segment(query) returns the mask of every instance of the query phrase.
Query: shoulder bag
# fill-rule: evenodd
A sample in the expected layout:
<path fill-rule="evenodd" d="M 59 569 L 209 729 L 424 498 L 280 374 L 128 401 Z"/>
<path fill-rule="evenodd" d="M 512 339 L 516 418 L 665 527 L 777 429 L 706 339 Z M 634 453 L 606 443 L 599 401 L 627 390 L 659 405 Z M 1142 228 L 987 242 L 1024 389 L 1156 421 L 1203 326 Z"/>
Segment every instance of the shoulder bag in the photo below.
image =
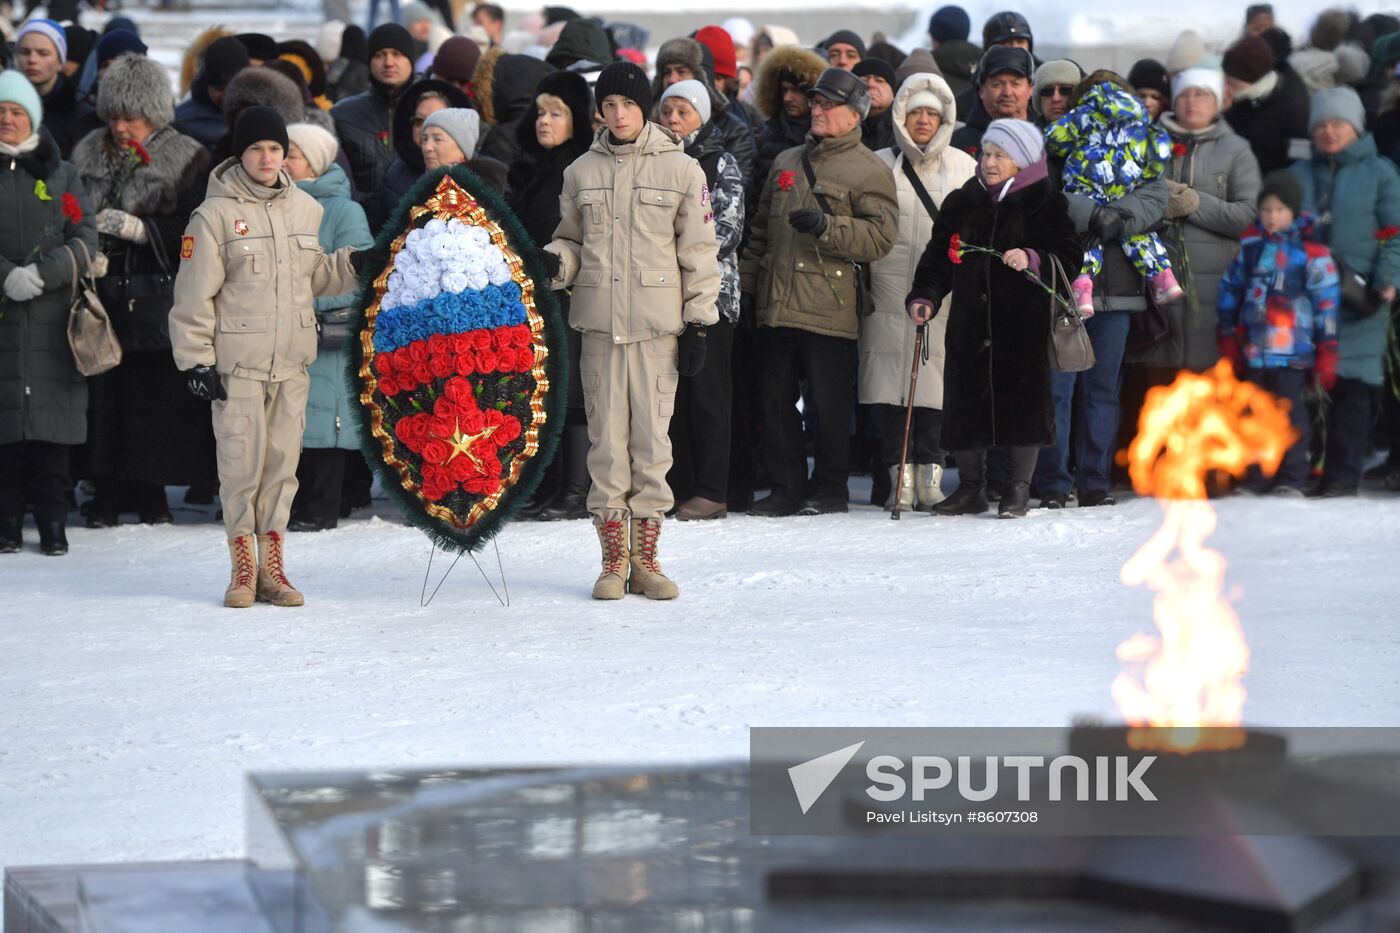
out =
<path fill-rule="evenodd" d="M 122 361 L 122 348 L 108 314 L 96 293 L 95 282 L 91 275 L 91 259 L 85 243 L 79 240 L 78 245 L 84 252 L 86 269 L 80 274 L 72 246 L 65 246 L 69 254 L 72 277 L 72 296 L 67 331 L 67 337 L 77 370 L 84 376 L 95 376 L 115 368 Z"/>
<path fill-rule="evenodd" d="M 1048 347 L 1050 367 L 1053 372 L 1082 372 L 1094 367 L 1095 361 L 1093 347 L 1085 326 L 1084 319 L 1066 292 L 1070 281 L 1059 259 L 1047 251 L 1041 254 L 1048 259 L 1051 271 L 1049 286 L 1053 293 L 1050 299 L 1050 331 Z"/>
<path fill-rule="evenodd" d="M 874 312 L 875 306 L 868 264 L 851 262 L 857 295 L 856 310 L 859 317 L 866 317 Z M 802 163 L 809 186 L 822 211 L 830 217 L 836 216 L 825 196 L 816 191 L 816 178 L 808 155 L 804 148 L 802 155 Z"/>

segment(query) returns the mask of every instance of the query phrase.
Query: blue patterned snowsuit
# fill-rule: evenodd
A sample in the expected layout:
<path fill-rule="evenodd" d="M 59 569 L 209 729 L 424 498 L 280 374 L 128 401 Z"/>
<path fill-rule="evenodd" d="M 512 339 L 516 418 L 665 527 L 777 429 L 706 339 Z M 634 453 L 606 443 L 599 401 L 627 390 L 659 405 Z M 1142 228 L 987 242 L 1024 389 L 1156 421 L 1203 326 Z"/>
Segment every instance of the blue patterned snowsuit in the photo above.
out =
<path fill-rule="evenodd" d="M 1072 110 L 1046 128 L 1047 150 L 1064 159 L 1063 184 L 1064 192 L 1084 195 L 1103 205 L 1108 203 L 1161 176 L 1172 156 L 1170 138 L 1164 129 L 1150 122 L 1139 98 L 1112 83 L 1106 82 L 1091 87 Z M 1150 278 L 1171 267 L 1164 247 L 1157 234 L 1147 233 L 1124 238 L 1120 243 L 1128 259 L 1142 276 Z M 1103 243 L 1096 243 L 1086 251 L 1080 273 L 1096 277 L 1102 265 Z"/>

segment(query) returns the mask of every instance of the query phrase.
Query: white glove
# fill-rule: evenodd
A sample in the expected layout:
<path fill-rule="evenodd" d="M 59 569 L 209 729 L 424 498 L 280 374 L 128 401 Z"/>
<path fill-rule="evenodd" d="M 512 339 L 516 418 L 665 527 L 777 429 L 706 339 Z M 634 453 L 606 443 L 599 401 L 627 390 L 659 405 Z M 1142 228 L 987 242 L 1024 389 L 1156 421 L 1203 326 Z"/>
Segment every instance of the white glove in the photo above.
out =
<path fill-rule="evenodd" d="M 3 286 L 6 296 L 12 300 L 19 302 L 28 301 L 39 296 L 44 292 L 45 288 L 42 278 L 33 264 L 22 266 L 17 266 L 8 275 Z"/>
<path fill-rule="evenodd" d="M 95 222 L 98 232 L 137 244 L 147 243 L 147 233 L 144 225 L 138 217 L 121 210 L 108 208 L 101 211 L 96 215 Z"/>
<path fill-rule="evenodd" d="M 109 262 L 107 255 L 103 253 L 99 252 L 90 264 L 90 275 L 94 278 L 102 278 L 107 274 Z"/>

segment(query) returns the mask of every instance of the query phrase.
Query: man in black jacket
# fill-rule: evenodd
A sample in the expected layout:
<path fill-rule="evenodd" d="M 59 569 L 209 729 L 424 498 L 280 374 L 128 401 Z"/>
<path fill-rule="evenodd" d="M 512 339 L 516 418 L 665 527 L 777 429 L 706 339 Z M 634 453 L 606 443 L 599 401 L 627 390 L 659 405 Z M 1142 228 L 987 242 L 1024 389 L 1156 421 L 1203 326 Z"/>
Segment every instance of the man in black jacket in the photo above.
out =
<path fill-rule="evenodd" d="M 1231 128 L 1249 143 L 1263 174 L 1291 165 L 1295 158 L 1290 157 L 1290 150 L 1296 140 L 1300 153 L 1310 153 L 1308 138 L 1309 95 L 1300 77 L 1290 69 L 1286 72 L 1276 70 L 1273 52 L 1266 40 L 1258 36 L 1248 36 L 1237 41 L 1226 51 L 1222 62 L 1228 106 L 1224 115 Z"/>
<path fill-rule="evenodd" d="M 356 190 L 365 194 L 376 191 L 394 155 L 392 140 L 393 112 L 399 98 L 413 79 L 412 39 L 407 30 L 393 22 L 375 27 L 368 40 L 371 80 L 370 90 L 339 101 L 330 111 L 341 145 L 350 161 Z"/>
<path fill-rule="evenodd" d="M 1036 63 L 1029 50 L 1013 46 L 999 45 L 988 49 L 982 59 L 975 77 L 976 99 L 962 126 L 954 132 L 951 145 L 977 157 L 983 133 L 992 120 L 1003 118 L 1022 120 L 1034 120 L 1031 101 Z M 963 113 L 959 102 L 959 115 Z"/>
<path fill-rule="evenodd" d="M 655 75 L 651 87 L 653 99 L 659 100 L 664 89 L 680 80 L 697 79 L 709 89 L 715 130 L 724 138 L 724 148 L 737 160 L 747 190 L 754 188 L 756 147 L 753 134 L 746 119 L 731 108 L 729 99 L 715 89 L 712 77 L 704 66 L 708 50 L 695 39 L 683 37 L 667 40 L 657 53 Z"/>

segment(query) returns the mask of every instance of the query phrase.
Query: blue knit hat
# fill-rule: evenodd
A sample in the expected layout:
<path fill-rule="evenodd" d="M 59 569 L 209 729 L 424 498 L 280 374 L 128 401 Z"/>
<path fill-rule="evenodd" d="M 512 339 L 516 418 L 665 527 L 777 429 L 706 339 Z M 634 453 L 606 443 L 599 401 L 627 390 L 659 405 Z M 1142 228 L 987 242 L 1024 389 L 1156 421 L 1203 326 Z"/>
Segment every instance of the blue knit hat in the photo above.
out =
<path fill-rule="evenodd" d="M 1325 88 L 1317 92 L 1311 97 L 1308 125 L 1310 134 L 1319 123 L 1332 119 L 1345 120 L 1355 128 L 1358 135 L 1365 134 L 1365 113 L 1363 105 L 1356 91 L 1348 86 Z"/>
<path fill-rule="evenodd" d="M 20 71 L 6 70 L 0 74 L 0 103 L 14 103 L 22 107 L 27 113 L 31 121 L 33 131 L 37 132 L 41 126 L 43 112 L 40 97 L 30 82 Z"/>
<path fill-rule="evenodd" d="M 149 49 L 136 33 L 123 29 L 117 29 L 103 35 L 96 45 L 96 57 L 98 66 L 105 64 L 126 53 L 133 53 L 144 56 Z"/>
<path fill-rule="evenodd" d="M 15 35 L 16 48 L 26 34 L 33 33 L 38 33 L 49 39 L 57 49 L 59 61 L 64 61 L 67 56 L 67 36 L 63 26 L 51 19 L 41 18 L 36 18 L 25 21 L 18 29 Z"/>
<path fill-rule="evenodd" d="M 931 16 L 928 32 L 934 41 L 943 42 L 958 40 L 966 40 L 970 32 L 971 23 L 968 14 L 960 6 L 944 6 L 939 8 Z"/>

